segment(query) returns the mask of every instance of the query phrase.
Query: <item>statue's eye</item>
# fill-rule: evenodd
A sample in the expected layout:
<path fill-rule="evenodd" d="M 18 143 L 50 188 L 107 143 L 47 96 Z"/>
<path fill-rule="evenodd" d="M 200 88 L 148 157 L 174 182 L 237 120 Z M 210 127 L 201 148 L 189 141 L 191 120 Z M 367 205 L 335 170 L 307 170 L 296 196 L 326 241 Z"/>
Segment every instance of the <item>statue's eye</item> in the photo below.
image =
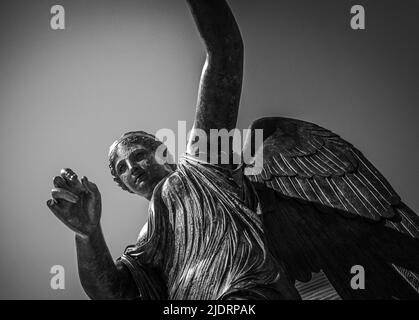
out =
<path fill-rule="evenodd" d="M 139 151 L 135 154 L 134 159 L 134 160 L 138 162 L 143 160 L 145 156 L 145 152 L 143 151 Z"/>
<path fill-rule="evenodd" d="M 119 174 L 121 174 L 125 172 L 127 168 L 127 167 L 124 163 L 120 163 L 122 164 L 119 164 L 117 170 Z"/>

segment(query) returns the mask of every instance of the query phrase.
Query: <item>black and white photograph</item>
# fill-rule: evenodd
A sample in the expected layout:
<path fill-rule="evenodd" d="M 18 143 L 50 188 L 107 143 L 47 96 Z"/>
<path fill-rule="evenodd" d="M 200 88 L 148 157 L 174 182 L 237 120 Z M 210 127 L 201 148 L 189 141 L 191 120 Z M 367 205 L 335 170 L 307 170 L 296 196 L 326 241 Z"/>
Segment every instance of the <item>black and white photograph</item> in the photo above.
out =
<path fill-rule="evenodd" d="M 93 0 L 1 0 L 0 5 L 0 245 L 0 300 L 202 300 L 210 302 L 209 310 L 166 303 L 158 306 L 161 319 L 236 315 L 247 317 L 257 314 L 253 307 L 257 300 L 419 300 L 419 0 L 390 1 L 386 0 Z"/>

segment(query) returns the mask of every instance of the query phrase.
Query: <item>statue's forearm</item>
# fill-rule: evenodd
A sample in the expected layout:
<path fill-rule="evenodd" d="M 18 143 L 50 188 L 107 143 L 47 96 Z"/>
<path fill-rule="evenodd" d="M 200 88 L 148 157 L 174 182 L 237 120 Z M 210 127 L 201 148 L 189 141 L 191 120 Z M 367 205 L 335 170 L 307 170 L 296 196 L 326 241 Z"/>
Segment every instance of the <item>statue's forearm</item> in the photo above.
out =
<path fill-rule="evenodd" d="M 229 7 L 225 0 L 186 0 L 189 6 L 200 34 L 206 46 L 208 53 L 219 52 L 223 52 L 234 49 L 233 47 L 242 46 L 242 40 L 239 28 Z"/>
<path fill-rule="evenodd" d="M 107 246 L 105 242 L 101 228 L 99 226 L 98 229 L 86 238 L 76 235 L 76 243 L 79 274 L 82 285 L 87 295 L 92 299 L 116 299 L 133 298 L 135 295 L 135 286 L 133 282 L 131 283 L 128 274 L 124 273 L 123 270 L 118 270 L 114 262 Z"/>
<path fill-rule="evenodd" d="M 240 33 L 239 28 L 229 7 L 225 0 L 187 0 L 192 14 L 201 36 L 206 46 L 207 52 L 207 57 L 201 77 L 198 96 L 197 107 L 194 125 L 194 129 L 200 129 L 209 134 L 211 129 L 225 129 L 230 130 L 235 128 L 237 119 L 242 85 L 244 52 L 242 39 Z"/>

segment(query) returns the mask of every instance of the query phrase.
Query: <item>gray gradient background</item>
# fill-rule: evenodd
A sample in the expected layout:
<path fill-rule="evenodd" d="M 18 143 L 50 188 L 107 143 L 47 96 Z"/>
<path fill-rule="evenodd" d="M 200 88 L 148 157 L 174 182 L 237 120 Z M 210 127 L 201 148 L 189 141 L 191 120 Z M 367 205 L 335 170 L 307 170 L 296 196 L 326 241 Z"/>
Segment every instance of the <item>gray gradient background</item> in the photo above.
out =
<path fill-rule="evenodd" d="M 103 229 L 112 255 L 117 258 L 126 246 L 134 241 L 147 216 L 147 202 L 122 191 L 113 182 L 107 166 L 107 150 L 112 141 L 126 131 L 141 129 L 154 133 L 161 128 L 176 128 L 178 120 L 192 121 L 204 51 L 184 0 L 63 1 L 36 1 L 2 0 L 0 8 L 0 299 L 86 299 L 78 278 L 73 233 L 54 217 L 44 203 L 49 197 L 53 177 L 63 167 L 70 167 L 98 184 L 103 198 Z M 242 30 L 246 52 L 245 77 L 238 127 L 245 128 L 254 119 L 263 116 L 290 116 L 314 122 L 333 130 L 357 146 L 384 174 L 408 205 L 419 212 L 418 162 L 419 68 L 419 1 L 328 1 L 230 0 L 231 5 Z M 366 6 L 366 31 L 354 31 L 349 27 L 350 8 L 354 3 Z M 50 7 L 58 2 L 66 8 L 66 31 L 50 30 Z M 55 264 L 64 265 L 66 272 L 66 290 L 50 290 L 50 267 Z"/>

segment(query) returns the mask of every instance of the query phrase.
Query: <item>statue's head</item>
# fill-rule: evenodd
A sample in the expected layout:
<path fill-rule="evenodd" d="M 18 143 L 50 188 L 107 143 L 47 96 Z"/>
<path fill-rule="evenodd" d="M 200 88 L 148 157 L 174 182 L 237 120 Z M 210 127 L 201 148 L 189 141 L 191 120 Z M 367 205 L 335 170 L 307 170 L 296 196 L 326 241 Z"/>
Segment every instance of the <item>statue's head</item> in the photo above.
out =
<path fill-rule="evenodd" d="M 142 131 L 135 131 L 126 133 L 111 145 L 109 153 L 109 166 L 114 179 L 122 189 L 144 197 L 150 200 L 154 189 L 160 181 L 175 169 L 176 166 L 156 160 L 156 150 L 162 150 L 158 147 L 164 147 L 163 143 L 157 139 L 152 135 Z"/>

